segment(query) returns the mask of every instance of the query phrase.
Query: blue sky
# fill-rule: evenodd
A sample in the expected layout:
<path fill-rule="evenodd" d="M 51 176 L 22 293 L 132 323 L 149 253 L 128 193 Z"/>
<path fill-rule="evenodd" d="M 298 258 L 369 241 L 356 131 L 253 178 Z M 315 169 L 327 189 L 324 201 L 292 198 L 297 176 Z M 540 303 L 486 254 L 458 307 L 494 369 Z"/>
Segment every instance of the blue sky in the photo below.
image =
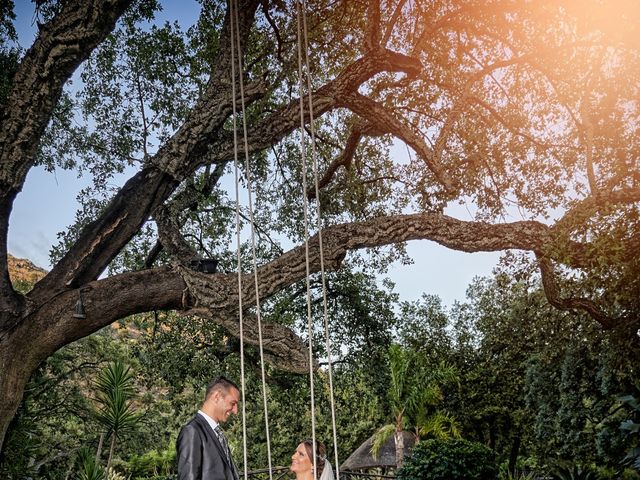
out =
<path fill-rule="evenodd" d="M 29 173 L 23 190 L 16 199 L 10 221 L 8 244 L 10 254 L 20 258 L 27 258 L 42 268 L 50 269 L 49 250 L 57 241 L 57 233 L 65 230 L 73 221 L 77 207 L 76 196 L 81 189 L 89 184 L 90 179 L 77 177 L 77 172 L 59 170 L 54 173 L 47 172 L 42 168 L 34 168 Z M 415 262 L 411 265 L 395 265 L 386 276 L 396 283 L 396 290 L 403 300 L 416 300 L 424 293 L 440 295 L 445 305 L 451 305 L 454 300 L 464 300 L 466 289 L 474 276 L 488 276 L 499 257 L 498 253 L 469 253 L 457 252 L 427 241 L 411 241 L 406 249 Z M 197 5 L 195 1 L 177 0 L 162 2 L 164 10 L 159 21 L 179 19 L 184 28 L 197 19 Z M 33 3 L 28 0 L 16 0 L 17 27 L 20 37 L 20 45 L 25 49 L 29 47 L 35 35 L 35 30 L 31 24 L 33 20 Z M 458 208 L 448 214 L 464 220 L 471 220 L 471 215 L 463 208 Z M 396 148 L 395 153 L 404 149 Z"/>

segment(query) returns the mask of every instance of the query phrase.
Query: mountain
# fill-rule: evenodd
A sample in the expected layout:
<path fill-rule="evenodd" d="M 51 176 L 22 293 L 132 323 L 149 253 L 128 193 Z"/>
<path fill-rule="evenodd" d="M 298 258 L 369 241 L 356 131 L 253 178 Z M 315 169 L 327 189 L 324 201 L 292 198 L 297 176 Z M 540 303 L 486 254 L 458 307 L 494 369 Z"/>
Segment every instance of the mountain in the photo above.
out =
<path fill-rule="evenodd" d="M 15 285 L 20 283 L 25 284 L 32 285 L 46 275 L 47 271 L 35 265 L 28 259 L 20 259 L 8 254 L 8 265 L 9 275 L 13 284 Z"/>

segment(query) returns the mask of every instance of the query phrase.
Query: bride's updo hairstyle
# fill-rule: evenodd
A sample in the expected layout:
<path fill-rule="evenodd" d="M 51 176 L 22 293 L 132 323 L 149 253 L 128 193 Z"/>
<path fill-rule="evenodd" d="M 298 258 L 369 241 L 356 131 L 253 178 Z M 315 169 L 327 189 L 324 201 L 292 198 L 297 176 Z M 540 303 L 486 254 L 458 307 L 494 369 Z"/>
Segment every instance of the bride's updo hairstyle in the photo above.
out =
<path fill-rule="evenodd" d="M 313 466 L 316 470 L 315 474 L 318 479 L 322 475 L 327 457 L 326 456 L 326 448 L 324 444 L 316 440 L 316 455 L 313 454 L 313 439 L 307 439 L 302 442 L 304 444 L 306 452 L 308 456 L 312 461 Z"/>

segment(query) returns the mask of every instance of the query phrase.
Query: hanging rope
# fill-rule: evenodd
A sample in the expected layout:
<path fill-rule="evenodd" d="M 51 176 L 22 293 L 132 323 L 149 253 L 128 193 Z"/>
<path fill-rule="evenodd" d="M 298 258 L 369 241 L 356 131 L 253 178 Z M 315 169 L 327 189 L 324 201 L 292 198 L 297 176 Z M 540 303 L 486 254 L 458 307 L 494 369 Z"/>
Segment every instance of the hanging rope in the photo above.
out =
<path fill-rule="evenodd" d="M 331 415 L 332 421 L 332 428 L 336 478 L 339 479 L 339 458 L 337 440 L 337 435 L 334 391 L 333 384 L 331 343 L 330 338 L 328 318 L 328 309 L 326 279 L 322 227 L 322 220 L 319 187 L 319 179 L 316 150 L 315 124 L 314 120 L 311 76 L 310 69 L 306 7 L 306 1 L 303 0 L 303 7 L 302 12 L 305 53 L 306 71 L 309 110 L 312 152 L 312 160 L 316 205 L 316 215 L 319 244 L 319 248 L 323 305 L 323 320 L 325 332 L 325 345 L 327 356 Z"/>
<path fill-rule="evenodd" d="M 232 94 L 233 117 L 234 159 L 235 197 L 236 205 L 235 214 L 237 261 L 238 299 L 239 325 L 240 353 L 241 388 L 243 453 L 244 479 L 248 480 L 248 458 L 246 417 L 244 353 L 243 306 L 242 282 L 241 242 L 240 233 L 239 171 L 238 164 L 237 114 L 236 101 L 236 82 L 235 59 L 236 55 L 234 38 L 236 34 L 233 18 L 234 18 L 236 9 L 235 0 L 230 0 L 230 22 L 231 60 Z"/>
<path fill-rule="evenodd" d="M 245 104 L 241 42 L 239 32 L 239 23 L 237 6 L 235 1 L 231 0 L 230 4 L 236 5 L 230 12 L 230 18 L 235 34 L 231 36 L 232 52 L 237 49 L 237 57 L 243 131 L 243 141 L 247 182 L 248 204 L 251 235 L 251 247 L 256 305 L 256 314 L 258 325 L 259 348 L 263 399 L 263 405 L 265 421 L 265 431 L 267 443 L 267 451 L 269 479 L 273 480 L 268 413 L 264 352 L 263 347 L 261 310 L 257 269 L 256 239 L 252 194 L 252 183 L 249 159 L 249 154 Z M 236 162 L 236 214 L 237 238 L 239 243 L 239 208 L 238 187 L 239 183 L 237 155 L 238 144 L 236 134 L 235 111 L 235 94 L 233 99 L 234 113 L 234 158 Z M 245 480 L 247 474 L 246 429 L 243 425 L 243 435 L 245 470 Z M 241 275 L 240 246 L 238 242 L 238 274 Z M 233 90 L 235 93 L 235 84 L 236 78 L 234 68 L 233 73 Z M 244 370 L 241 364 L 242 381 L 244 386 Z M 240 299 L 240 312 L 243 306 Z M 242 288 L 241 281 L 238 288 Z M 244 400 L 243 402 L 243 416 L 244 414 Z M 234 42 L 236 46 L 235 50 L 233 46 Z"/>
<path fill-rule="evenodd" d="M 307 166 L 304 112 L 304 104 L 303 57 L 305 65 L 307 84 L 311 134 L 312 164 L 315 186 L 317 227 L 319 239 L 320 266 L 322 283 L 324 328 L 329 370 L 329 383 L 336 475 L 339 479 L 339 470 L 334 396 L 333 391 L 331 348 L 328 324 L 328 312 L 322 235 L 321 212 L 319 197 L 319 187 L 314 125 L 311 80 L 309 70 L 308 38 L 306 16 L 306 1 L 296 2 L 297 15 L 299 92 L 300 104 L 300 131 L 302 166 L 303 213 L 304 217 L 305 256 L 309 353 L 310 394 L 313 450 L 317 452 L 316 443 L 315 400 L 313 363 L 313 323 L 311 305 L 310 269 L 309 252 L 309 208 L 307 194 Z M 258 324 L 259 348 L 261 367 L 262 386 L 269 478 L 273 480 L 264 358 L 260 299 L 258 291 L 258 285 L 255 225 L 253 207 L 251 178 L 245 105 L 241 43 L 239 32 L 239 19 L 236 0 L 230 0 L 231 73 L 232 78 L 234 158 L 234 164 L 236 207 L 236 229 L 239 315 L 240 329 L 240 339 L 243 441 L 244 477 L 247 480 L 247 445 L 244 356 L 242 280 L 242 271 L 240 229 L 239 171 L 237 125 L 236 92 L 236 60 L 237 60 L 243 131 L 243 138 L 247 184 L 249 219 L 251 231 L 251 247 L 256 298 L 256 313 Z M 318 477 L 314 468 L 314 478 Z M 302 51 L 304 41 L 304 57 Z"/>
<path fill-rule="evenodd" d="M 315 403 L 314 383 L 313 360 L 313 324 L 311 306 L 310 271 L 309 254 L 309 230 L 307 188 L 307 180 L 306 173 L 307 167 L 305 134 L 304 127 L 305 123 L 304 118 L 304 88 L 302 62 L 301 17 L 301 7 L 300 2 L 296 2 L 298 67 L 299 87 L 300 131 L 300 142 L 302 166 L 302 186 L 305 250 L 306 288 L 309 360 L 310 394 L 311 421 L 312 435 L 312 449 L 314 456 L 317 451 L 316 440 Z M 313 469 L 313 477 L 317 480 L 317 474 L 316 469 Z"/>
<path fill-rule="evenodd" d="M 313 103 L 309 56 L 308 35 L 306 13 L 306 0 L 296 2 L 297 10 L 298 52 L 298 68 L 299 78 L 301 154 L 303 166 L 302 171 L 304 217 L 305 223 L 305 245 L 307 276 L 307 305 L 309 340 L 310 370 L 311 413 L 312 423 L 312 438 L 314 453 L 316 449 L 315 426 L 315 409 L 313 371 L 313 354 L 312 343 L 313 325 L 311 313 L 311 302 L 308 241 L 309 241 L 307 184 L 306 173 L 307 168 L 305 134 L 304 128 L 303 59 L 301 48 L 304 42 L 304 59 L 306 74 L 307 91 L 311 137 L 311 152 L 315 191 L 316 205 L 316 215 L 319 246 L 321 282 L 323 301 L 323 315 L 325 335 L 325 344 L 327 355 L 331 414 L 336 477 L 339 478 L 339 459 L 337 443 L 337 434 L 332 369 L 331 345 L 329 332 L 327 294 L 322 232 L 322 228 L 317 159 L 316 152 L 315 127 L 313 111 Z M 301 40 L 301 22 L 303 33 Z"/>

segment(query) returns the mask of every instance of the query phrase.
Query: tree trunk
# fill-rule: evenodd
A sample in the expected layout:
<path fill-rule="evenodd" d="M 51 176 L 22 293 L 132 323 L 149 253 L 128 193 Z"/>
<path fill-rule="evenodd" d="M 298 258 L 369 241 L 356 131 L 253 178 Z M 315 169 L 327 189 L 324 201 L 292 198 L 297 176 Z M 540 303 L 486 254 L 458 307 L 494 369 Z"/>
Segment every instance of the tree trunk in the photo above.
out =
<path fill-rule="evenodd" d="M 516 467 L 517 459 L 519 452 L 521 440 L 520 436 L 516 436 L 513 441 L 512 447 L 510 452 L 508 468 L 509 473 L 515 477 L 516 471 L 515 473 Z"/>
<path fill-rule="evenodd" d="M 112 459 L 114 454 L 116 443 L 116 436 L 115 432 L 112 432 L 112 436 L 110 448 L 109 455 L 106 468 L 107 473 L 109 472 L 111 465 Z"/>
<path fill-rule="evenodd" d="M 394 436 L 395 442 L 396 459 L 396 463 L 397 469 L 401 468 L 403 466 L 404 452 L 403 432 L 402 429 L 396 429 Z"/>
<path fill-rule="evenodd" d="M 21 403 L 26 385 L 33 371 L 39 363 L 34 360 L 30 350 L 31 337 L 21 335 L 22 329 L 18 328 L 11 332 L 0 332 L 0 452 L 3 451 L 3 444 L 7 430 Z"/>
<path fill-rule="evenodd" d="M 99 465 L 103 446 L 104 435 L 103 431 L 100 435 L 96 455 L 96 465 Z"/>

